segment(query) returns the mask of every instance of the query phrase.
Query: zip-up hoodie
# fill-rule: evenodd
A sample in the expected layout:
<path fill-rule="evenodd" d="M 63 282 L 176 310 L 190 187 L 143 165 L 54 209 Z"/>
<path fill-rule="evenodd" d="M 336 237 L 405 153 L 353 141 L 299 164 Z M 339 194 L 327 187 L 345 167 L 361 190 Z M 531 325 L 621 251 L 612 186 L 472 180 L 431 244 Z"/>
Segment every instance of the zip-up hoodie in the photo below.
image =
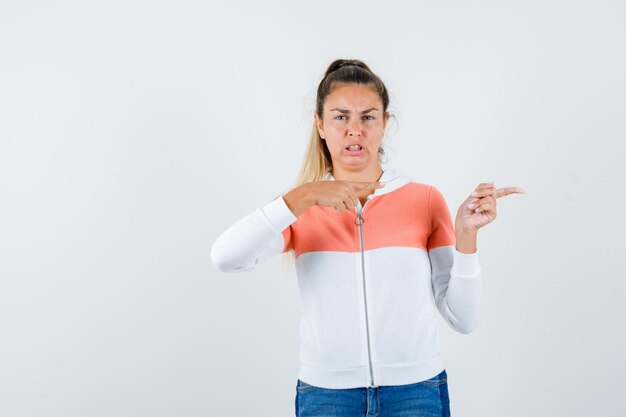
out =
<path fill-rule="evenodd" d="M 296 217 L 281 196 L 258 208 L 226 229 L 212 245 L 210 255 L 214 264 L 225 273 L 250 270 L 274 255 L 293 250 L 301 305 L 299 368 L 298 379 L 315 386 L 332 389 L 411 384 L 429 379 L 445 369 L 435 314 L 436 308 L 452 329 L 467 335 L 478 325 L 482 290 L 482 275 L 477 252 L 466 254 L 456 250 L 453 222 L 444 197 L 434 186 L 414 181 L 394 169 L 386 168 L 379 180 L 387 183 L 368 196 L 365 204 L 340 212 L 331 207 L 314 205 Z M 328 171 L 322 180 L 336 180 Z"/>

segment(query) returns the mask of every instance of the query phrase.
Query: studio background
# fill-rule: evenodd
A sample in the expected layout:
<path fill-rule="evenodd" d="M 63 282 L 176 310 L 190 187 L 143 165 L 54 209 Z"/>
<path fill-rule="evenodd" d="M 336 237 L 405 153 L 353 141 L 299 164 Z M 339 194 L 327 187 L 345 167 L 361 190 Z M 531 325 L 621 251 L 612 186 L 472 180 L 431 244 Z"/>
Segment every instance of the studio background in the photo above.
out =
<path fill-rule="evenodd" d="M 625 386 L 624 221 L 625 58 L 624 49 L 626 8 L 621 1 L 579 1 L 297 2 L 107 1 L 1 1 L 0 10 L 0 415 L 9 417 L 158 416 L 293 416 L 298 360 L 299 307 L 295 271 L 284 275 L 280 256 L 251 271 L 235 274 L 219 272 L 209 259 L 210 246 L 223 230 L 294 184 L 312 127 L 316 88 L 328 64 L 336 58 L 361 58 L 388 85 L 392 115 L 385 138 L 388 161 L 385 165 L 442 190 L 454 219 L 458 206 L 480 182 L 494 181 L 496 187 L 521 186 L 527 192 L 498 199 L 496 220 L 478 231 L 478 251 L 485 281 L 480 326 L 469 336 L 454 332 L 438 315 L 453 416 L 618 416 Z"/>

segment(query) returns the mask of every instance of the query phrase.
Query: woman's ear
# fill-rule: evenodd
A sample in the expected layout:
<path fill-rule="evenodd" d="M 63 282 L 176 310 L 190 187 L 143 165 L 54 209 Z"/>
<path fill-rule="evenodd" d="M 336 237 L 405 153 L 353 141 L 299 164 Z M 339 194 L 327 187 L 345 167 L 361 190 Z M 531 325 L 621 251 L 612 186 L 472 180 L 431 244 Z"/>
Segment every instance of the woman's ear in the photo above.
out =
<path fill-rule="evenodd" d="M 385 112 L 383 122 L 383 129 L 385 128 L 388 120 L 390 116 L 390 112 L 386 111 L 388 112 Z"/>
<path fill-rule="evenodd" d="M 323 125 L 322 121 L 319 117 L 317 113 L 315 111 L 314 116 L 314 117 L 317 129 L 319 134 L 322 139 L 325 139 L 325 135 L 323 131 Z"/>

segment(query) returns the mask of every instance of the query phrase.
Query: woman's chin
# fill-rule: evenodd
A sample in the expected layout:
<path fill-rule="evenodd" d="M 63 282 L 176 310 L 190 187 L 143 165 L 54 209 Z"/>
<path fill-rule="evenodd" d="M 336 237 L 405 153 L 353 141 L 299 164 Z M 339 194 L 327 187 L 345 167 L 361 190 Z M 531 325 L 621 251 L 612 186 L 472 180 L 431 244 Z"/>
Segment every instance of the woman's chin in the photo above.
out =
<path fill-rule="evenodd" d="M 360 153 L 356 154 L 352 154 L 346 150 L 344 150 L 341 155 L 341 159 L 347 163 L 360 164 L 365 162 L 369 160 L 369 155 L 366 150 L 362 150 Z"/>
<path fill-rule="evenodd" d="M 347 167 L 365 167 L 369 165 L 370 163 L 370 159 L 365 156 L 355 157 L 353 156 L 349 157 L 345 157 L 345 156 L 340 159 L 342 165 L 343 165 Z"/>

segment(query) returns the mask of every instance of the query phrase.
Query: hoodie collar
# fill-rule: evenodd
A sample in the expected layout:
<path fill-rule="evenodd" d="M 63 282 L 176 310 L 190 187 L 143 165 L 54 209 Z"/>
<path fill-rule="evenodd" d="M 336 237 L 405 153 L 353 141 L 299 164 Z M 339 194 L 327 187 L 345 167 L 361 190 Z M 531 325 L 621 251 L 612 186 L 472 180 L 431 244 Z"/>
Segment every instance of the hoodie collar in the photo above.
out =
<path fill-rule="evenodd" d="M 376 196 L 388 193 L 406 184 L 412 180 L 397 170 L 393 168 L 383 168 L 383 172 L 379 181 L 387 183 L 384 187 L 380 188 L 374 190 L 374 195 Z M 334 181 L 335 179 L 332 175 L 330 171 L 327 171 L 322 179 L 329 181 Z"/>

